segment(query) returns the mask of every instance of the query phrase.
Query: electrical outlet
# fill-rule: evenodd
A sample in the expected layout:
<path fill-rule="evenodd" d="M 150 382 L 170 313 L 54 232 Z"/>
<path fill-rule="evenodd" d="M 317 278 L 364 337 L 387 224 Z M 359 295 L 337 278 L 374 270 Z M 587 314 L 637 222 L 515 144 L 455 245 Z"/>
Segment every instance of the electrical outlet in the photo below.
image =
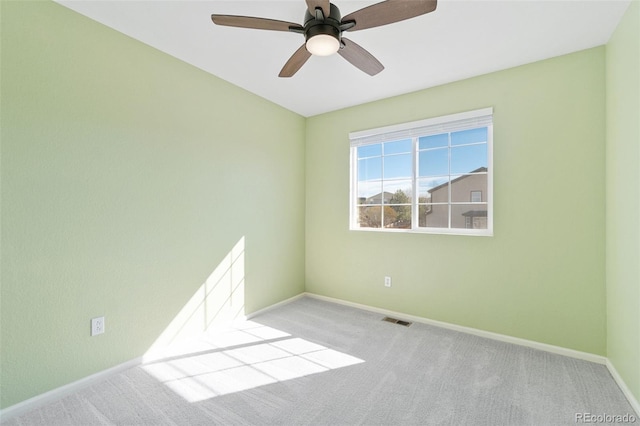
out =
<path fill-rule="evenodd" d="M 384 286 L 387 287 L 391 287 L 392 285 L 391 281 L 391 277 L 389 276 L 385 276 L 384 279 Z"/>
<path fill-rule="evenodd" d="M 91 319 L 91 336 L 94 336 L 105 333 L 105 318 L 103 317 L 99 317 Z"/>

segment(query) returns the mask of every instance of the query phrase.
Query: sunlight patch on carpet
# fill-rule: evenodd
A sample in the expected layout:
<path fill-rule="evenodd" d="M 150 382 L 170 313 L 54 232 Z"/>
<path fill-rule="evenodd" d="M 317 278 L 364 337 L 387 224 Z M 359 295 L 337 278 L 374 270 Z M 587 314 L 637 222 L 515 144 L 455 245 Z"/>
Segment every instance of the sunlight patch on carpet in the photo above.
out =
<path fill-rule="evenodd" d="M 156 379 L 189 402 L 197 402 L 223 395 L 243 391 L 262 386 L 363 363 L 363 360 L 352 356 L 303 339 L 294 337 L 282 331 L 251 321 L 246 321 L 217 333 L 209 333 L 196 340 L 184 342 L 177 348 L 168 348 L 161 359 L 145 364 L 142 368 Z M 188 354 L 185 348 L 197 350 Z"/>

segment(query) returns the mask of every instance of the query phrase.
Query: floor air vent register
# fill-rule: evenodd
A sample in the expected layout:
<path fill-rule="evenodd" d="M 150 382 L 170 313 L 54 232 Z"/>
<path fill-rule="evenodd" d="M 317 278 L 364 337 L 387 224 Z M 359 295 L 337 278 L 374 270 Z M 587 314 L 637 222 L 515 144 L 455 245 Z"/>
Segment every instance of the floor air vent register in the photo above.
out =
<path fill-rule="evenodd" d="M 413 323 L 411 322 L 405 321 L 390 317 L 385 317 L 381 320 L 384 321 L 408 327 Z"/>

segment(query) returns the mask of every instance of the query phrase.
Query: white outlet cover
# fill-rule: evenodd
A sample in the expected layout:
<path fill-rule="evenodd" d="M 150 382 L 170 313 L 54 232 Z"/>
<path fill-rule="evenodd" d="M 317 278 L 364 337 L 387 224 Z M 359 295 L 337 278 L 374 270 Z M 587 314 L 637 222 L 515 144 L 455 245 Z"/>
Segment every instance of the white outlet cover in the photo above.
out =
<path fill-rule="evenodd" d="M 105 330 L 105 321 L 104 317 L 99 317 L 91 319 L 91 336 L 100 335 L 98 334 L 103 334 Z"/>

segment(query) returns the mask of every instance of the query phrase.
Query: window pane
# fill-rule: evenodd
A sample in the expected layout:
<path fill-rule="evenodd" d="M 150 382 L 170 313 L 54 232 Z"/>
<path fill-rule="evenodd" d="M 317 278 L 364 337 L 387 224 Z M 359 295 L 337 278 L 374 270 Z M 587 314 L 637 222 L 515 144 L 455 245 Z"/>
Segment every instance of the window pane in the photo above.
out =
<path fill-rule="evenodd" d="M 365 132 L 357 132 L 351 142 L 351 181 L 352 199 L 350 209 L 352 213 L 351 226 L 365 230 L 375 228 L 379 231 L 405 230 L 412 231 L 412 227 L 419 227 L 421 232 L 448 233 L 454 230 L 461 234 L 489 235 L 488 229 L 493 220 L 488 214 L 492 209 L 492 189 L 489 184 L 493 134 L 490 115 L 484 110 L 468 111 L 467 116 L 478 121 L 457 122 L 445 117 L 398 126 L 406 133 L 383 133 L 383 128 Z M 408 134 L 421 135 L 407 138 Z"/>
<path fill-rule="evenodd" d="M 357 192 L 358 200 L 358 204 L 381 204 L 382 181 L 379 180 L 377 181 L 358 182 Z"/>
<path fill-rule="evenodd" d="M 412 190 L 411 185 L 412 185 L 410 180 L 403 180 L 399 181 L 383 181 L 383 191 L 385 195 L 385 204 L 400 204 L 411 203 L 412 197 Z"/>
<path fill-rule="evenodd" d="M 418 152 L 419 157 L 418 162 L 419 173 L 418 176 L 431 176 L 447 174 L 449 173 L 448 160 L 448 147 L 443 149 L 438 149 Z"/>
<path fill-rule="evenodd" d="M 412 174 L 412 162 L 411 164 L 412 154 L 398 154 L 400 155 L 384 156 L 384 179 L 403 178 L 410 178 Z"/>
<path fill-rule="evenodd" d="M 394 228 L 411 229 L 411 205 L 389 205 L 391 206 L 386 206 L 384 211 L 385 215 L 385 227 Z"/>
<path fill-rule="evenodd" d="M 451 142 L 452 146 L 457 145 L 474 143 L 483 142 L 487 142 L 487 127 L 473 129 L 456 132 L 451 132 Z"/>
<path fill-rule="evenodd" d="M 445 176 L 446 177 L 437 177 L 418 180 L 418 192 L 419 202 L 422 203 L 442 202 L 446 203 L 449 201 L 448 184 L 449 178 Z"/>
<path fill-rule="evenodd" d="M 434 135 L 430 136 L 427 136 L 419 138 L 419 149 L 424 149 L 442 147 L 448 147 L 448 133 L 443 134 Z"/>
<path fill-rule="evenodd" d="M 358 161 L 358 180 L 363 181 L 381 179 L 382 177 L 382 157 L 373 157 L 375 158 L 363 159 Z"/>
<path fill-rule="evenodd" d="M 373 206 L 371 207 L 359 207 L 359 226 L 369 228 L 381 228 L 382 212 L 382 206 Z"/>
<path fill-rule="evenodd" d="M 477 200 L 472 199 L 474 191 L 477 198 L 479 194 L 481 198 L 482 198 L 487 190 L 487 174 L 475 174 L 473 175 L 464 175 L 454 178 L 452 176 L 451 187 L 451 196 L 452 202 L 475 202 L 486 201 L 486 199 L 476 199 Z"/>
<path fill-rule="evenodd" d="M 418 205 L 419 216 L 418 225 L 421 227 L 448 228 L 449 205 L 445 204 L 441 205 L 426 204 L 428 205 Z"/>
<path fill-rule="evenodd" d="M 487 205 L 469 204 L 461 204 L 459 205 L 452 205 L 452 214 L 451 227 L 454 228 L 477 229 L 487 229 Z"/>
<path fill-rule="evenodd" d="M 485 144 L 478 145 L 455 147 L 451 147 L 451 174 L 461 174 L 480 171 L 486 171 L 487 165 L 487 145 Z"/>
<path fill-rule="evenodd" d="M 369 145 L 361 146 L 357 148 L 357 154 L 358 158 L 370 157 L 375 156 L 380 156 L 381 154 L 381 144 L 372 144 L 374 145 Z"/>
<path fill-rule="evenodd" d="M 384 155 L 394 154 L 401 153 L 411 153 L 412 147 L 412 143 L 411 139 L 406 139 L 408 140 L 397 141 L 384 143 Z"/>

